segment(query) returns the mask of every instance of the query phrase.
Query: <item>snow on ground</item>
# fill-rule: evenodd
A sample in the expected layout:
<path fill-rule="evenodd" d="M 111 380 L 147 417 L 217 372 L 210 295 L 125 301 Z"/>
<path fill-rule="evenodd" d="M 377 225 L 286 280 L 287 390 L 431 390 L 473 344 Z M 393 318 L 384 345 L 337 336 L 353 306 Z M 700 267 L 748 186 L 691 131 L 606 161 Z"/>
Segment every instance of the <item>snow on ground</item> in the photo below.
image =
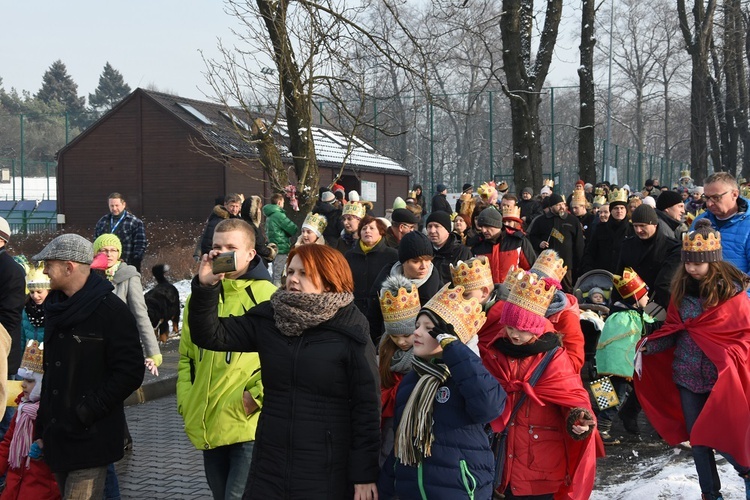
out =
<path fill-rule="evenodd" d="M 690 451 L 677 448 L 670 448 L 664 445 L 655 448 L 651 445 L 633 446 L 622 445 L 616 449 L 622 456 L 605 458 L 598 461 L 597 481 L 590 500 L 698 500 L 701 494 L 695 469 Z M 745 498 L 744 482 L 723 458 L 717 456 L 724 498 L 728 500 Z M 179 292 L 181 303 L 184 304 L 190 292 L 190 280 L 184 280 L 173 283 Z M 608 454 L 613 455 L 614 448 L 607 448 Z"/>

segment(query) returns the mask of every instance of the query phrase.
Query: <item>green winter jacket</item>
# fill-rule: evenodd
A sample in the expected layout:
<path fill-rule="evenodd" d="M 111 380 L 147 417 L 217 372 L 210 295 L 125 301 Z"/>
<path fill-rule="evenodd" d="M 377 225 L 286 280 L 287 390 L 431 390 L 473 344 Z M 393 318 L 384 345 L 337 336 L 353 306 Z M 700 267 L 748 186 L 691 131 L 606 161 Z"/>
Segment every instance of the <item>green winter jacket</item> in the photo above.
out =
<path fill-rule="evenodd" d="M 291 248 L 290 241 L 290 237 L 296 234 L 298 229 L 295 223 L 290 219 L 279 205 L 273 204 L 268 204 L 263 207 L 263 212 L 266 217 L 266 232 L 269 242 L 277 244 L 279 254 L 288 254 Z"/>
<path fill-rule="evenodd" d="M 188 323 L 185 319 L 179 348 L 180 356 L 178 369 L 177 394 L 178 411 L 184 420 L 186 434 L 197 449 L 204 450 L 232 444 L 254 440 L 260 409 L 246 416 L 243 404 L 243 391 L 249 391 L 259 408 L 263 407 L 263 388 L 258 354 L 246 352 L 217 352 L 199 348 L 192 342 Z M 258 303 L 269 300 L 276 289 L 263 265 L 255 265 L 243 278 L 254 276 L 262 278 L 222 280 L 222 292 L 218 308 L 219 317 L 237 316 L 241 315 Z M 184 310 L 184 318 L 188 318 L 190 297 L 188 297 Z M 249 287 L 253 295 L 247 292 Z"/>

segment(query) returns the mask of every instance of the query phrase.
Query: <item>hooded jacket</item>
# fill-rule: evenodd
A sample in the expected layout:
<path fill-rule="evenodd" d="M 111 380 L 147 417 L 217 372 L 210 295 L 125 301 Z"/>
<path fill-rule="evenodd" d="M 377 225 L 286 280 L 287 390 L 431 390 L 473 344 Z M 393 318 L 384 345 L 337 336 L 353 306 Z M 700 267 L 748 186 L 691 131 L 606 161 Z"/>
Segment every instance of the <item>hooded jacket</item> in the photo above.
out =
<path fill-rule="evenodd" d="M 134 267 L 121 262 L 113 277 L 112 282 L 115 294 L 127 305 L 135 318 L 139 333 L 140 339 L 147 357 L 157 356 L 161 354 L 152 325 L 149 318 L 143 290 L 141 282 L 141 276 Z"/>
<path fill-rule="evenodd" d="M 263 404 L 263 388 L 260 362 L 257 352 L 217 352 L 197 347 L 192 341 L 190 325 L 184 321 L 179 349 L 180 355 L 178 367 L 177 396 L 178 411 L 184 420 L 186 433 L 196 449 L 205 450 L 242 442 L 255 440 L 256 429 Z M 220 317 L 237 316 L 242 315 L 259 303 L 267 301 L 276 290 L 267 271 L 260 263 L 260 259 L 257 255 L 251 263 L 250 269 L 242 276 L 236 279 L 223 279 L 219 298 L 218 313 Z M 249 391 L 259 409 L 247 416 L 243 404 L 243 391 Z M 188 317 L 190 300 L 188 296 L 183 314 Z"/>
<path fill-rule="evenodd" d="M 279 205 L 273 204 L 268 204 L 263 207 L 263 212 L 266 217 L 266 232 L 269 242 L 273 243 L 277 245 L 279 254 L 288 254 L 291 249 L 290 238 L 296 234 L 298 229 L 295 223 L 290 219 Z"/>
<path fill-rule="evenodd" d="M 209 216 L 201 240 L 201 255 L 208 253 L 212 249 L 213 243 L 213 236 L 215 229 L 219 222 L 231 218 L 239 218 L 239 215 L 235 216 L 231 215 L 223 205 L 216 205 Z"/>
<path fill-rule="evenodd" d="M 617 271 L 616 267 L 620 256 L 620 251 L 623 243 L 627 237 L 633 235 L 632 226 L 626 217 L 619 221 L 611 217 L 605 222 L 594 225 L 592 233 L 590 237 L 586 242 L 582 263 L 581 274 L 594 269 L 603 269 L 613 273 Z"/>

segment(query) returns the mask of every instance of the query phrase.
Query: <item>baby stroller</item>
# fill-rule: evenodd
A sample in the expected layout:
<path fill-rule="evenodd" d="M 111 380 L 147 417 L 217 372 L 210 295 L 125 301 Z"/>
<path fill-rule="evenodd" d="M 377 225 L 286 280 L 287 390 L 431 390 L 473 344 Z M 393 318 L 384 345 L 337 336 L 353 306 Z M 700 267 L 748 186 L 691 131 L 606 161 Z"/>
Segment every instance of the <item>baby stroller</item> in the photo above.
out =
<path fill-rule="evenodd" d="M 579 277 L 574 287 L 574 294 L 578 300 L 581 315 L 580 322 L 582 331 L 584 335 L 584 346 L 585 358 L 581 373 L 583 380 L 589 382 L 597 379 L 596 359 L 597 347 L 605 319 L 609 313 L 608 305 L 613 287 L 613 275 L 608 271 L 601 269 L 595 269 L 588 272 Z M 599 288 L 603 293 L 606 304 L 595 304 L 590 301 L 589 292 L 595 288 Z"/>

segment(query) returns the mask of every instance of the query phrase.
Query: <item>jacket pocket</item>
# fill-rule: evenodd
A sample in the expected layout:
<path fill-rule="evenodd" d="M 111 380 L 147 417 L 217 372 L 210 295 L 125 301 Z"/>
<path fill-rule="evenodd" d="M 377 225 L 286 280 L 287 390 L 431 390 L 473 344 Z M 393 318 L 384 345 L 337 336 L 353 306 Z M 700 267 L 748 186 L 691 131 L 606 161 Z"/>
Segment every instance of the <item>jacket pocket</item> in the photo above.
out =
<path fill-rule="evenodd" d="M 476 480 L 471 473 L 465 460 L 460 460 L 459 465 L 462 483 L 470 500 L 474 500 L 475 497 L 474 494 L 477 484 Z"/>
<path fill-rule="evenodd" d="M 544 472 L 548 480 L 563 480 L 565 475 L 566 465 L 564 437 L 561 430 L 557 427 L 537 426 L 529 426 L 528 446 L 528 466 L 531 471 Z"/>

